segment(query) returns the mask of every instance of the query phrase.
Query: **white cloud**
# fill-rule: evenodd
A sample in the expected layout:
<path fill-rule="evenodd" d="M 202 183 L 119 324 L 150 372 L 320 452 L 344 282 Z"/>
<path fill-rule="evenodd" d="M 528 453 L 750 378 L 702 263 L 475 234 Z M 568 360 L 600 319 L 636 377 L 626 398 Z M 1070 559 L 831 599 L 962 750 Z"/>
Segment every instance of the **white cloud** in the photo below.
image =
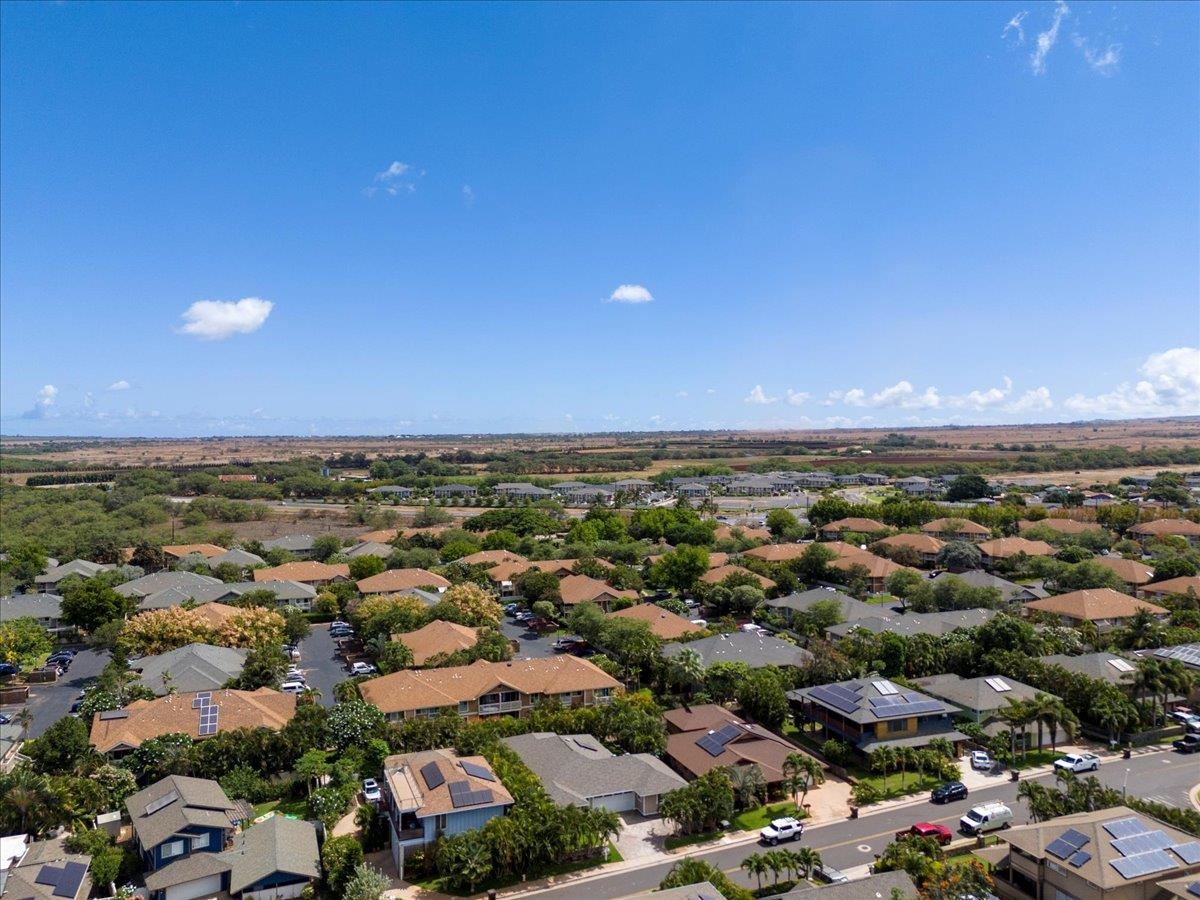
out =
<path fill-rule="evenodd" d="M 222 340 L 237 334 L 248 334 L 257 330 L 265 323 L 273 308 L 273 302 L 254 297 L 233 301 L 216 301 L 208 300 L 195 302 L 181 315 L 185 322 L 179 331 L 207 340 Z"/>
<path fill-rule="evenodd" d="M 937 407 L 942 403 L 937 389 L 931 386 L 918 394 L 910 382 L 904 380 L 868 396 L 863 388 L 855 388 L 845 391 L 832 391 L 822 403 L 828 406 L 840 401 L 843 405 L 858 407 L 881 407 L 924 408 Z"/>
<path fill-rule="evenodd" d="M 386 169 L 376 174 L 372 185 L 363 190 L 364 195 L 372 198 L 380 188 L 390 195 L 395 196 L 402 192 L 413 193 L 416 189 L 416 180 L 424 175 L 424 171 L 415 171 L 411 165 L 397 160 L 392 162 Z"/>
<path fill-rule="evenodd" d="M 475 194 L 471 186 L 467 184 L 464 184 L 461 189 L 462 196 L 464 201 L 467 206 L 473 206 L 475 201 Z"/>
<path fill-rule="evenodd" d="M 108 386 L 107 390 L 112 391 L 122 391 L 130 389 L 131 385 L 127 380 L 122 379 L 113 383 Z"/>
<path fill-rule="evenodd" d="M 1006 37 L 1010 31 L 1015 31 L 1018 43 L 1023 43 L 1025 38 L 1022 22 L 1028 14 L 1028 11 L 1021 11 L 1014 15 L 1005 26 L 1002 32 L 1002 37 Z"/>
<path fill-rule="evenodd" d="M 743 398 L 745 403 L 757 405 L 768 405 L 776 402 L 778 398 L 766 396 L 761 385 L 755 385 L 747 397 Z"/>
<path fill-rule="evenodd" d="M 1057 0 L 1050 28 L 1037 34 L 1035 49 L 1030 58 L 1032 71 L 1036 75 L 1044 74 L 1046 67 L 1045 62 L 1048 55 L 1057 43 L 1062 22 L 1070 12 L 1068 5 L 1062 0 Z"/>
<path fill-rule="evenodd" d="M 633 284 L 622 284 L 612 292 L 605 302 L 610 302 L 626 304 L 642 304 L 652 302 L 654 298 L 648 290 L 641 285 Z"/>
<path fill-rule="evenodd" d="M 953 397 L 949 399 L 948 404 L 954 406 L 965 406 L 977 410 L 981 410 L 996 406 L 1004 402 L 1010 394 L 1012 389 L 1012 379 L 1005 375 L 1003 379 L 1004 384 L 1003 388 L 996 387 L 990 388 L 984 391 L 974 390 L 961 397 Z"/>
<path fill-rule="evenodd" d="M 1053 407 L 1053 403 L 1049 389 L 1044 386 L 1026 391 L 1018 398 L 1004 407 L 1005 411 L 1015 413 L 1021 413 L 1047 410 Z"/>
<path fill-rule="evenodd" d="M 685 390 L 681 390 L 676 392 L 675 396 L 678 398 L 686 398 L 689 396 L 689 392 Z"/>
<path fill-rule="evenodd" d="M 1142 379 L 1134 383 L 1124 382 L 1110 392 L 1094 396 L 1076 394 L 1066 400 L 1063 405 L 1076 412 L 1091 415 L 1134 416 L 1139 415 L 1168 415 L 1172 414 L 1193 415 L 1200 413 L 1200 348 L 1180 347 L 1150 355 L 1139 369 Z"/>
<path fill-rule="evenodd" d="M 715 395 L 717 390 L 710 388 L 706 390 L 706 394 L 711 395 Z"/>
<path fill-rule="evenodd" d="M 1092 70 L 1103 76 L 1110 76 L 1115 72 L 1120 62 L 1122 46 L 1118 44 L 1111 44 L 1103 52 L 1095 50 L 1089 47 L 1085 43 L 1082 48 L 1085 59 Z"/>
<path fill-rule="evenodd" d="M 59 392 L 58 388 L 51 384 L 46 384 L 37 393 L 35 400 L 35 406 L 39 407 L 44 409 L 54 405 Z"/>
<path fill-rule="evenodd" d="M 797 392 L 789 388 L 786 392 L 786 400 L 788 404 L 795 406 L 800 406 L 807 402 L 811 398 L 811 394 L 807 392 Z"/>

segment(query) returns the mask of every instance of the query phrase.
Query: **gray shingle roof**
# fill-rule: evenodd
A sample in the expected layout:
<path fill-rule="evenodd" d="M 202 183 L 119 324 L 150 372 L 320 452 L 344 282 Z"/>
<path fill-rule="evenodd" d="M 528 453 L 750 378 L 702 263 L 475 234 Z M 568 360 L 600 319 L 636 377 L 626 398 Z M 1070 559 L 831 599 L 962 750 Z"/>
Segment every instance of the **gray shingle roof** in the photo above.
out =
<path fill-rule="evenodd" d="M 290 552 L 307 552 L 313 549 L 315 541 L 311 535 L 305 534 L 292 534 L 260 542 L 265 550 L 284 550 Z"/>
<path fill-rule="evenodd" d="M 242 567 L 258 566 L 267 564 L 262 557 L 239 548 L 235 548 L 226 551 L 225 553 L 207 558 L 208 565 L 213 568 L 223 564 L 231 564 Z"/>
<path fill-rule="evenodd" d="M 812 657 L 811 653 L 793 644 L 771 635 L 738 631 L 684 643 L 670 643 L 663 646 L 662 655 L 667 658 L 677 655 L 685 649 L 694 650 L 700 657 L 705 668 L 716 662 L 744 662 L 751 668 L 758 668 L 770 665 L 793 666 L 799 667 L 807 663 Z"/>
<path fill-rule="evenodd" d="M 1036 688 L 1008 677 L 988 676 L 965 678 L 952 674 L 942 674 L 915 679 L 911 682 L 934 697 L 976 714 L 984 714 L 1006 708 L 1008 698 L 1016 700 L 1029 699 L 1039 692 Z M 998 690 L 988 682 L 1006 685 L 1009 690 Z"/>
<path fill-rule="evenodd" d="M 943 703 L 919 692 L 896 685 L 884 678 L 873 676 L 865 678 L 839 682 L 831 686 L 838 690 L 838 697 L 853 698 L 854 709 L 843 708 L 825 699 L 828 695 L 827 690 L 831 685 L 822 685 L 788 691 L 788 698 L 794 701 L 807 701 L 826 708 L 848 720 L 860 724 L 873 726 L 881 720 L 881 716 L 876 714 L 876 709 L 884 709 L 871 701 L 888 703 L 903 699 L 908 705 L 925 704 L 924 711 L 915 711 L 911 714 L 919 718 L 949 714 L 951 710 Z"/>
<path fill-rule="evenodd" d="M 387 560 L 396 552 L 396 548 L 390 545 L 375 541 L 360 542 L 344 551 L 345 557 L 354 558 L 371 555 Z"/>
<path fill-rule="evenodd" d="M 185 571 L 165 571 L 146 575 L 117 586 L 115 590 L 119 595 L 141 599 L 168 589 L 176 589 L 190 596 L 206 587 L 210 587 L 221 584 L 220 579 Z"/>
<path fill-rule="evenodd" d="M 833 600 L 839 603 L 842 621 L 851 621 L 857 619 L 878 616 L 883 608 L 879 605 L 866 603 L 839 591 L 818 588 L 765 601 L 766 606 L 776 608 L 786 608 L 798 612 L 809 611 L 816 603 Z"/>
<path fill-rule="evenodd" d="M 1041 657 L 1041 662 L 1047 665 L 1057 665 L 1069 671 L 1105 680 L 1123 687 L 1128 687 L 1132 683 L 1133 671 L 1125 670 L 1124 666 L 1135 666 L 1135 661 L 1119 653 L 1105 652 L 1094 652 L 1077 656 L 1060 654 Z M 1118 664 L 1113 664 L 1114 659 Z"/>
<path fill-rule="evenodd" d="M 56 619 L 61 618 L 61 596 L 42 593 L 6 596 L 0 599 L 0 619 L 5 621 L 17 618 L 26 617 Z"/>
<path fill-rule="evenodd" d="M 547 792 L 556 803 L 563 805 L 588 805 L 590 798 L 629 791 L 643 797 L 657 795 L 686 786 L 686 781 L 657 758 L 648 754 L 633 754 L 614 756 L 594 737 L 588 734 L 561 736 L 555 733 L 542 732 L 507 737 L 503 740 L 541 780 Z"/>
<path fill-rule="evenodd" d="M 50 567 L 41 575 L 35 576 L 34 580 L 35 584 L 56 584 L 63 579 L 71 575 L 78 575 L 84 578 L 92 577 L 100 572 L 113 569 L 113 565 L 95 563 L 87 560 L 76 559 L 59 565 Z"/>
<path fill-rule="evenodd" d="M 906 636 L 920 634 L 943 635 L 960 628 L 976 627 L 986 623 L 997 615 L 997 610 L 983 609 L 953 610 L 934 613 L 914 613 L 886 615 L 887 609 L 878 606 L 881 615 L 841 623 L 827 628 L 826 632 L 831 636 L 844 637 L 859 628 L 876 633 L 890 631 Z"/>
<path fill-rule="evenodd" d="M 189 825 L 199 825 L 231 829 L 233 825 L 229 815 L 236 808 L 216 781 L 173 775 L 165 778 L 129 797 L 125 802 L 135 832 L 143 848 L 154 847 L 173 834 Z M 168 797 L 173 791 L 178 798 L 150 815 L 146 815 L 146 809 L 157 800 Z"/>
<path fill-rule="evenodd" d="M 290 819 L 277 815 L 242 832 L 233 848 L 221 854 L 221 858 L 230 866 L 230 892 L 236 894 L 253 884 L 276 873 L 284 873 L 316 880 L 321 875 L 316 830 L 311 822 Z"/>
<path fill-rule="evenodd" d="M 964 572 L 948 573 L 934 573 L 929 580 L 956 578 L 973 587 L 984 588 L 994 588 L 1000 591 L 1002 598 L 1007 601 L 1037 599 L 1047 597 L 1048 592 L 1038 587 L 1021 585 L 980 570 L 972 570 Z"/>
<path fill-rule="evenodd" d="M 162 891 L 168 888 L 194 881 L 212 875 L 229 871 L 230 865 L 219 853 L 199 852 L 169 864 L 147 875 L 145 881 L 147 888 L 153 891 Z"/>
<path fill-rule="evenodd" d="M 169 675 L 169 686 L 182 693 L 220 689 L 229 680 L 241 674 L 249 651 L 194 643 L 166 653 L 133 661 L 131 665 L 141 671 L 140 683 L 159 694 L 168 692 L 163 680 L 163 674 Z"/>
<path fill-rule="evenodd" d="M 795 888 L 782 896 L 788 900 L 799 898 L 806 900 L 862 900 L 862 898 L 891 898 L 897 890 L 902 900 L 916 900 L 920 895 L 910 876 L 905 871 L 895 870 L 872 875 L 864 879 L 857 879 L 843 883 Z"/>

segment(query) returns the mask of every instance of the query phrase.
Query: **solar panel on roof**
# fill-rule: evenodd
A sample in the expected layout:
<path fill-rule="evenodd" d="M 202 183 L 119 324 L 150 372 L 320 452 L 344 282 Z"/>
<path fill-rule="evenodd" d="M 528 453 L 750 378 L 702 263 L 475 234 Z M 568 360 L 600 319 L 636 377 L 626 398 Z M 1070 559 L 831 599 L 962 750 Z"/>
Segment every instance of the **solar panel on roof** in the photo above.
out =
<path fill-rule="evenodd" d="M 421 774 L 429 790 L 435 789 L 444 783 L 445 779 L 441 771 L 436 762 L 431 762 L 424 765 L 421 769 Z"/>
<path fill-rule="evenodd" d="M 1089 836 L 1073 828 L 1064 832 L 1059 838 L 1067 842 L 1077 849 L 1081 848 L 1091 841 Z"/>
<path fill-rule="evenodd" d="M 128 718 L 128 711 L 123 709 L 118 709 L 116 710 L 108 710 L 100 712 L 100 721 L 108 721 Z"/>
<path fill-rule="evenodd" d="M 1057 858 L 1065 860 L 1076 852 L 1076 848 L 1059 838 L 1053 841 L 1046 846 L 1046 851 Z"/>
<path fill-rule="evenodd" d="M 147 805 L 144 815 L 151 815 L 159 811 L 179 799 L 178 791 L 172 790 L 163 796 L 153 801 Z"/>
<path fill-rule="evenodd" d="M 716 731 L 713 735 L 714 739 L 723 746 L 742 734 L 742 729 L 737 725 L 731 723 Z"/>
<path fill-rule="evenodd" d="M 1110 860 L 1110 864 L 1126 879 L 1136 878 L 1151 874 L 1176 868 L 1177 865 L 1171 856 L 1162 850 L 1154 850 L 1147 852 Z"/>
<path fill-rule="evenodd" d="M 997 677 L 990 678 L 986 678 L 985 683 L 994 690 L 998 692 L 1007 692 L 1012 690 L 1011 686 L 1001 678 Z"/>
<path fill-rule="evenodd" d="M 845 696 L 835 693 L 826 686 L 822 686 L 813 689 L 808 693 L 811 698 L 834 708 L 846 714 L 851 714 L 858 710 L 858 698 L 849 699 Z"/>
<path fill-rule="evenodd" d="M 946 708 L 938 701 L 923 701 L 918 703 L 904 703 L 874 708 L 872 711 L 876 717 L 882 719 L 944 712 Z"/>
<path fill-rule="evenodd" d="M 1188 887 L 1188 892 L 1200 898 L 1200 881 L 1191 883 Z"/>
<path fill-rule="evenodd" d="M 35 879 L 35 883 L 53 886 L 57 886 L 59 880 L 64 873 L 64 870 L 58 867 L 49 865 L 44 865 L 39 872 Z"/>
<path fill-rule="evenodd" d="M 1176 845 L 1171 848 L 1186 864 L 1191 865 L 1200 863 L 1200 842 L 1193 841 L 1183 844 Z"/>
<path fill-rule="evenodd" d="M 707 734 L 697 741 L 697 745 L 711 756 L 716 757 L 720 756 L 725 750 L 724 746 L 714 740 L 714 736 Z"/>
<path fill-rule="evenodd" d="M 1128 837 L 1134 834 L 1144 833 L 1148 830 L 1139 819 L 1132 817 L 1128 817 L 1112 821 L 1103 824 L 1104 829 L 1114 838 L 1120 839 Z"/>
<path fill-rule="evenodd" d="M 1155 830 L 1129 836 L 1125 838 L 1115 839 L 1111 842 L 1113 847 L 1124 856 L 1137 855 L 1169 847 L 1174 843 L 1173 839 L 1161 830 Z"/>
<path fill-rule="evenodd" d="M 494 774 L 488 769 L 477 764 L 465 761 L 461 761 L 460 765 L 464 772 L 474 777 L 491 782 L 497 781 Z"/>
<path fill-rule="evenodd" d="M 88 870 L 86 865 L 76 862 L 68 862 L 64 867 L 62 874 L 58 881 L 58 885 L 53 892 L 54 896 L 73 898 L 77 892 Z"/>
<path fill-rule="evenodd" d="M 1092 856 L 1088 851 L 1078 851 L 1069 858 L 1068 862 L 1072 867 L 1079 868 L 1090 860 Z"/>
<path fill-rule="evenodd" d="M 887 697 L 869 698 L 869 704 L 873 707 L 878 707 L 894 705 L 905 701 L 900 698 L 891 696 L 885 696 Z"/>
<path fill-rule="evenodd" d="M 885 680 L 873 681 L 872 685 L 880 695 L 887 696 L 894 695 L 899 693 L 899 689 L 889 681 Z"/>
<path fill-rule="evenodd" d="M 199 692 L 193 699 L 192 704 L 192 708 L 201 708 L 208 705 L 211 700 L 211 692 Z"/>

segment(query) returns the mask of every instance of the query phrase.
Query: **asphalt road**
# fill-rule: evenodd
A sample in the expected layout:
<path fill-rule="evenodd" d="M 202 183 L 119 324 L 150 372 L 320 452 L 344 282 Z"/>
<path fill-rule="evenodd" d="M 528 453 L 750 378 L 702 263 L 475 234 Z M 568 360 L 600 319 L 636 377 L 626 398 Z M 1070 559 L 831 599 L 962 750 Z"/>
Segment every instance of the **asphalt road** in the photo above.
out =
<path fill-rule="evenodd" d="M 1028 822 L 1027 807 L 1016 800 L 1017 785 L 1007 781 L 999 786 L 974 791 L 968 799 L 939 807 L 927 801 L 863 816 L 857 820 L 843 820 L 810 827 L 799 843 L 820 850 L 824 864 L 843 870 L 871 863 L 898 831 L 920 820 L 944 824 L 957 832 L 959 818 L 976 803 L 999 800 L 1007 803 L 1017 816 L 1014 825 Z M 1102 765 L 1097 777 L 1106 785 L 1121 788 L 1128 778 L 1129 791 L 1142 797 L 1181 806 L 1189 805 L 1188 790 L 1200 781 L 1200 756 L 1157 751 L 1127 760 L 1110 760 Z M 657 887 L 676 860 L 640 869 L 615 871 L 609 876 L 571 883 L 539 892 L 543 895 L 578 896 L 608 900 L 631 896 Z M 736 882 L 748 887 L 757 885 L 739 866 L 744 858 L 764 848 L 750 841 L 691 854 L 721 868 Z M 1053 775 L 1044 775 L 1038 779 L 1052 785 Z"/>
<path fill-rule="evenodd" d="M 321 693 L 320 703 L 326 707 L 334 705 L 333 687 L 337 684 L 351 677 L 337 654 L 333 640 L 330 636 L 328 624 L 313 624 L 310 635 L 298 646 L 302 657 L 296 664 L 304 672 L 307 684 Z"/>
<path fill-rule="evenodd" d="M 65 645 L 67 649 L 73 649 L 78 651 L 67 673 L 55 683 L 31 685 L 26 705 L 34 716 L 27 735 L 31 738 L 40 737 L 54 722 L 69 714 L 70 707 L 78 696 L 85 682 L 99 675 L 109 660 L 108 655 L 95 652 L 80 645 Z M 20 709 L 20 705 L 5 705 L 2 711 L 13 717 Z"/>

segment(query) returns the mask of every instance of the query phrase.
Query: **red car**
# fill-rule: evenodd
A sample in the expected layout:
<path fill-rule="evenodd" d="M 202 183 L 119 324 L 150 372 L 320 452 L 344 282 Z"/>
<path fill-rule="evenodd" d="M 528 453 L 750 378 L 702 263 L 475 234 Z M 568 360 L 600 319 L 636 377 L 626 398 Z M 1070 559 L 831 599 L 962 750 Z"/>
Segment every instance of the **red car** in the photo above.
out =
<path fill-rule="evenodd" d="M 913 825 L 909 828 L 896 833 L 895 839 L 900 840 L 910 836 L 935 839 L 941 845 L 948 844 L 952 839 L 952 833 L 946 826 L 927 822 L 921 822 Z"/>

